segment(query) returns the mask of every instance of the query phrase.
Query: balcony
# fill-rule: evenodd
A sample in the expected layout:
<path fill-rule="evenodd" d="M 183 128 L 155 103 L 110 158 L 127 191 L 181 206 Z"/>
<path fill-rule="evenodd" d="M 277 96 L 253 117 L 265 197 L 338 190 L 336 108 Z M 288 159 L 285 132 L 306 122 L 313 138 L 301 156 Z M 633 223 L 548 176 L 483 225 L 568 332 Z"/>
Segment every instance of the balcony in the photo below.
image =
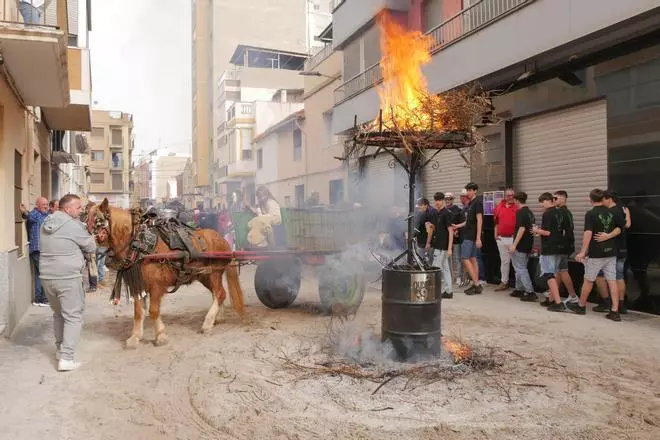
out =
<path fill-rule="evenodd" d="M 404 12 L 408 10 L 409 4 L 409 0 L 343 0 L 345 1 L 335 0 L 333 6 L 333 46 L 337 49 L 341 49 L 353 36 L 357 32 L 366 25 L 371 22 L 378 13 L 384 9 L 388 9 L 394 11 Z"/>
<path fill-rule="evenodd" d="M 89 49 L 74 47 L 69 47 L 67 51 L 68 65 L 68 85 L 70 93 L 70 102 L 67 106 L 61 107 L 44 107 L 43 110 L 46 121 L 51 128 L 60 130 L 91 131 L 91 67 Z"/>
<path fill-rule="evenodd" d="M 250 177 L 255 175 L 257 170 L 256 161 L 254 160 L 241 160 L 234 163 L 228 165 L 227 173 L 227 177 L 231 178 L 242 177 Z"/>
<path fill-rule="evenodd" d="M 334 51 L 332 44 L 327 44 L 319 50 L 313 55 L 305 61 L 305 65 L 304 67 L 305 71 L 311 71 L 313 70 L 333 53 Z"/>
<path fill-rule="evenodd" d="M 236 102 L 231 106 L 227 112 L 227 123 L 236 122 L 254 122 L 255 115 L 256 115 L 254 103 L 250 102 Z"/>
<path fill-rule="evenodd" d="M 21 99 L 26 105 L 46 107 L 65 107 L 70 101 L 67 61 L 67 41 L 68 37 L 67 8 L 66 0 L 57 0 L 57 8 L 58 26 L 49 26 L 38 23 L 39 15 L 22 3 L 20 16 L 17 9 L 4 15 L 7 9 L 12 10 L 12 6 L 4 6 L 0 24 L 0 47 L 2 47 L 2 60 Z"/>

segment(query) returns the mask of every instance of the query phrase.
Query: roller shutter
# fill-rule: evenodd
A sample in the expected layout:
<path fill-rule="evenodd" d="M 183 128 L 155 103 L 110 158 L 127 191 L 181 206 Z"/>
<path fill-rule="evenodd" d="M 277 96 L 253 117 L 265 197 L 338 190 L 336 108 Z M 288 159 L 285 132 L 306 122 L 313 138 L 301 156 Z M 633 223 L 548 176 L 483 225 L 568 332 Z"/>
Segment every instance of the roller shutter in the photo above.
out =
<path fill-rule="evenodd" d="M 407 178 L 402 168 L 398 163 L 394 162 L 394 168 L 390 168 L 390 162 L 394 160 L 388 153 L 380 153 L 377 157 L 373 158 L 370 157 L 366 159 L 363 184 L 364 202 L 377 209 L 386 209 L 395 204 L 407 207 L 407 190 L 405 186 L 407 183 Z"/>
<path fill-rule="evenodd" d="M 544 192 L 552 192 L 562 189 L 568 192 L 568 207 L 573 213 L 575 222 L 576 252 L 581 248 L 585 212 L 591 207 L 588 201 L 588 193 L 595 188 L 605 189 L 607 185 L 607 133 L 606 100 L 594 102 L 517 121 L 514 126 L 514 189 L 524 191 L 528 194 L 528 204 L 536 216 L 539 226 L 542 214 L 537 197 Z"/>
<path fill-rule="evenodd" d="M 435 170 L 430 162 L 423 172 L 423 193 L 427 198 L 432 199 L 433 194 L 438 191 L 447 192 L 453 192 L 456 197 L 470 180 L 470 169 L 457 150 L 446 150 L 440 152 L 435 158 L 440 166 Z"/>

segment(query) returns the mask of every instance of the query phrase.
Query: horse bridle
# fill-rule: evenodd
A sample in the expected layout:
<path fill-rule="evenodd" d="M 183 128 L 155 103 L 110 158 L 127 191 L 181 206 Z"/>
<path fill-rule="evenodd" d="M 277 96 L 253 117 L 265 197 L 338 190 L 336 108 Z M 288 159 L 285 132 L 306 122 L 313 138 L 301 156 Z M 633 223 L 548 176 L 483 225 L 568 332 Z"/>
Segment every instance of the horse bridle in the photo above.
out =
<path fill-rule="evenodd" d="M 135 225 L 140 222 L 135 219 L 140 217 L 131 209 L 131 234 L 125 245 L 118 251 L 112 251 L 112 226 L 109 212 L 105 213 L 101 212 L 97 207 L 97 210 L 94 221 L 94 225 L 91 232 L 96 236 L 101 229 L 106 229 L 108 232 L 108 239 L 109 247 L 100 255 L 113 257 L 128 251 L 136 236 L 136 230 Z M 130 256 L 130 251 L 129 254 L 119 262 L 120 268 L 129 268 L 135 261 Z"/>

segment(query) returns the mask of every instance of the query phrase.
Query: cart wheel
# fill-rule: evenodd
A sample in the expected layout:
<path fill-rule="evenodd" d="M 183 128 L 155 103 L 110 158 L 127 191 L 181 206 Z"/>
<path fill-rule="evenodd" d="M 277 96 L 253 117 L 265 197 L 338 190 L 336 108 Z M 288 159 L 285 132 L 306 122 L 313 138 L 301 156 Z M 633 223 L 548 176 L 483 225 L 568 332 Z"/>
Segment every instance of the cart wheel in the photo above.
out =
<path fill-rule="evenodd" d="M 274 309 L 285 308 L 291 305 L 295 300 L 298 294 L 301 283 L 301 261 L 295 258 L 285 258 L 281 259 L 265 260 L 258 265 L 255 275 L 254 284 L 257 296 L 262 303 L 266 306 Z"/>
<path fill-rule="evenodd" d="M 351 265 L 343 264 L 341 266 L 337 264 L 332 264 L 336 261 L 331 260 L 324 266 L 320 267 L 318 272 L 319 288 L 319 295 L 322 308 L 325 312 L 330 312 L 334 305 L 341 305 L 343 310 L 347 311 L 350 314 L 356 312 L 363 300 L 366 288 L 366 281 L 364 275 L 364 270 L 360 264 Z"/>

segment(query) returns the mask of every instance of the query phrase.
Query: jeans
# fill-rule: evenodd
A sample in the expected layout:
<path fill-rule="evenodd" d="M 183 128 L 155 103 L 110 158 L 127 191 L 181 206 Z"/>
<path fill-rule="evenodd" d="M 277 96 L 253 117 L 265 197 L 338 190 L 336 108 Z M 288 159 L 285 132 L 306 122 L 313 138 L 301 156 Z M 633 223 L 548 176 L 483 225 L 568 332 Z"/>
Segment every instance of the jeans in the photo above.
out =
<path fill-rule="evenodd" d="M 61 359 L 66 360 L 74 360 L 75 354 L 75 349 L 80 336 L 83 324 L 83 316 L 85 301 L 85 294 L 81 277 L 72 279 L 54 280 L 43 280 L 44 289 L 48 297 L 53 314 L 54 322 L 54 333 L 56 345 L 60 351 Z"/>
<path fill-rule="evenodd" d="M 39 266 L 40 256 L 40 251 L 32 251 L 29 256 L 32 264 L 34 277 L 34 287 L 35 291 L 34 300 L 35 303 L 47 303 L 48 301 L 46 297 L 43 292 L 42 283 L 41 283 Z"/>
<path fill-rule="evenodd" d="M 98 273 L 98 282 L 103 282 L 105 278 L 105 268 L 106 254 L 107 248 L 97 248 L 96 260 Z"/>
<path fill-rule="evenodd" d="M 422 259 L 422 260 L 427 262 L 429 264 L 428 265 L 432 266 L 434 262 L 434 249 L 432 248 L 427 252 L 424 247 L 419 247 L 421 246 L 417 245 L 417 252 Z"/>
<path fill-rule="evenodd" d="M 464 275 L 464 267 L 462 262 L 460 258 L 460 253 L 461 247 L 460 243 L 453 245 L 452 263 L 454 270 L 454 275 L 457 280 L 461 280 Z"/>
<path fill-rule="evenodd" d="M 451 271 L 448 252 L 447 250 L 434 250 L 434 261 L 437 267 L 441 269 L 442 277 L 442 282 L 443 286 L 442 291 L 447 293 L 451 293 L 453 292 Z"/>
<path fill-rule="evenodd" d="M 485 281 L 486 279 L 486 275 L 485 266 L 483 261 L 481 249 L 477 248 L 476 253 L 476 257 L 478 265 L 478 277 L 480 281 Z"/>
<path fill-rule="evenodd" d="M 516 284 L 516 290 L 528 293 L 534 293 L 534 288 L 528 269 L 529 254 L 516 251 L 511 255 L 511 261 L 515 270 Z"/>

